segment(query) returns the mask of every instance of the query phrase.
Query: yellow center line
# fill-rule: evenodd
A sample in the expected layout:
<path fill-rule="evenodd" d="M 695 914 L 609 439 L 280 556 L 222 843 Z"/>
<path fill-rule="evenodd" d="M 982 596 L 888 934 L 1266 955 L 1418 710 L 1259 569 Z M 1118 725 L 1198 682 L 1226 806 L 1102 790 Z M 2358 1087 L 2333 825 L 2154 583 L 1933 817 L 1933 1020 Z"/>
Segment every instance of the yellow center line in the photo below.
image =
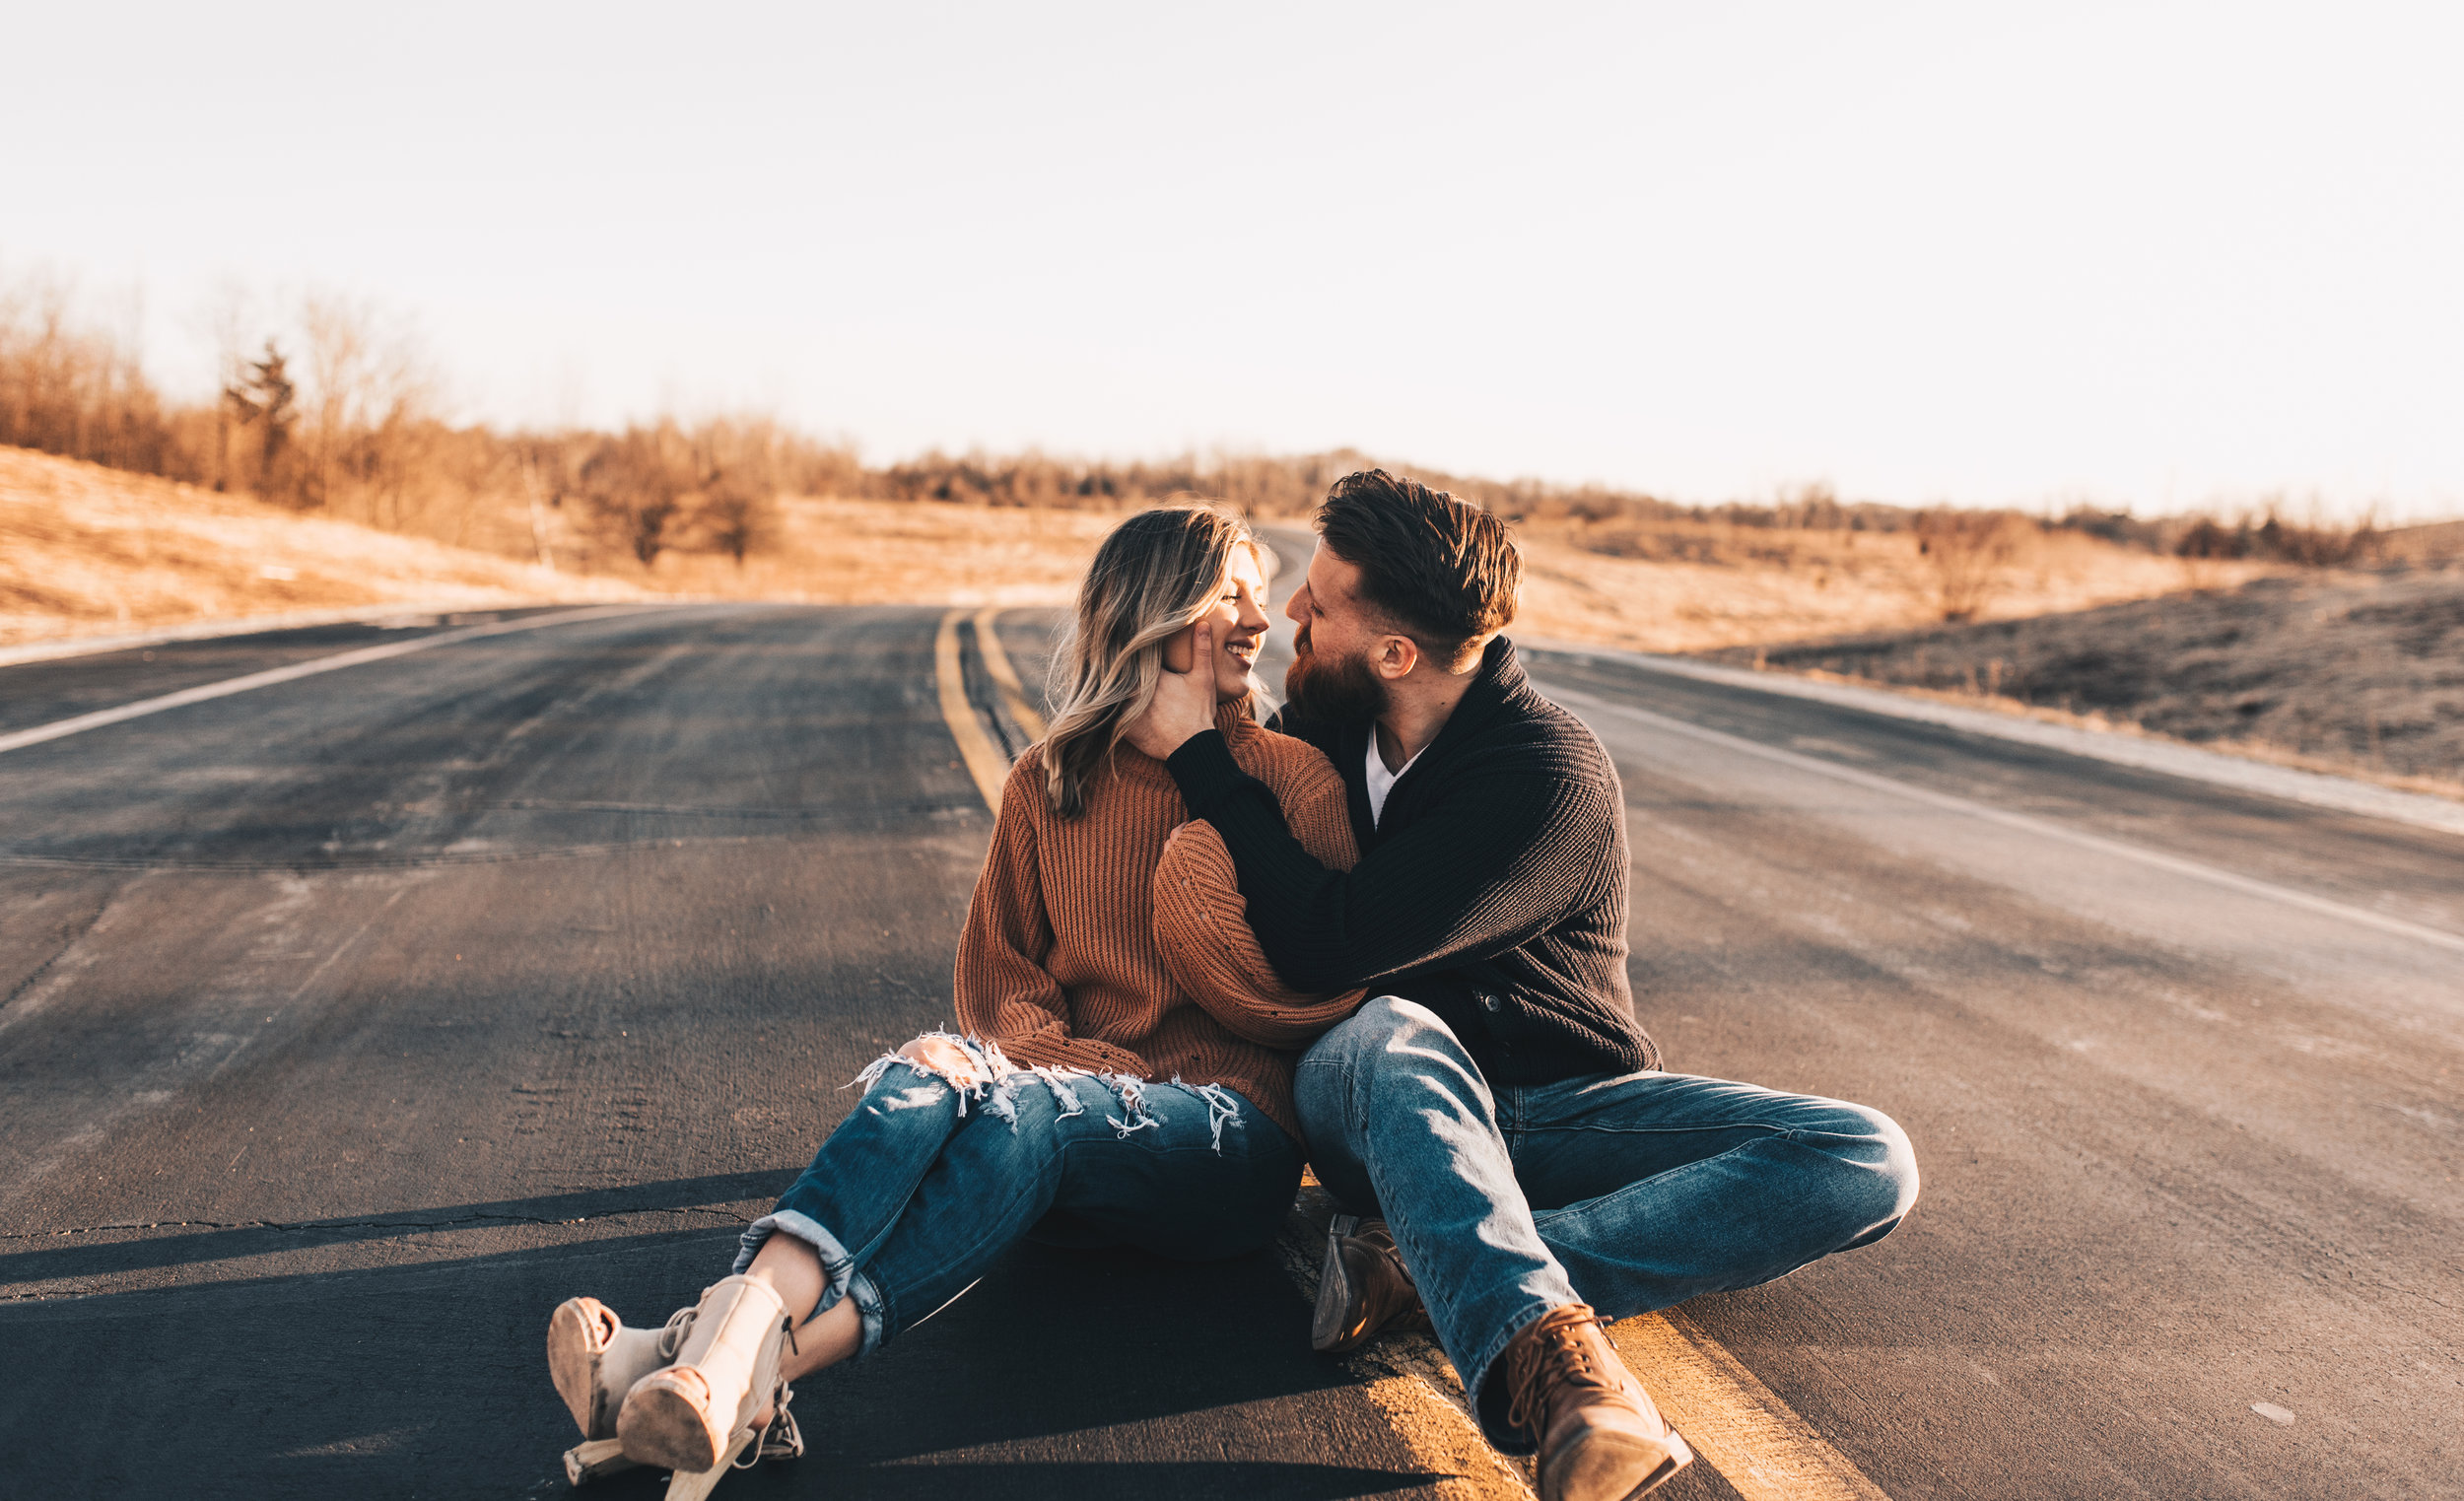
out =
<path fill-rule="evenodd" d="M 1668 1311 L 1621 1320 L 1608 1330 L 1612 1342 L 1671 1423 L 1696 1451 L 1699 1463 L 1713 1467 L 1745 1501 L 1887 1501 L 1886 1495 L 1731 1353 L 1679 1312 Z"/>
<path fill-rule="evenodd" d="M 997 608 L 985 608 L 974 619 L 975 634 L 980 653 L 1003 700 L 1005 708 L 1031 740 L 1043 740 L 1047 729 L 1046 721 L 1034 708 L 1006 652 L 998 639 L 995 627 Z"/>
<path fill-rule="evenodd" d="M 997 812 L 1008 768 L 1007 759 L 991 739 L 968 700 L 963 681 L 958 626 L 966 611 L 951 608 L 941 619 L 936 633 L 934 654 L 939 707 L 968 771 L 989 808 Z"/>
<path fill-rule="evenodd" d="M 1694 1448 L 1701 1464 L 1717 1470 L 1745 1501 L 1889 1501 L 1886 1495 L 1738 1359 L 1681 1314 L 1674 1311 L 1623 1319 L 1608 1329 L 1611 1341 L 1671 1422 Z M 965 694 L 958 628 L 965 610 L 951 609 L 940 620 L 935 643 L 935 668 L 940 709 L 988 807 L 997 811 L 1008 764 Z M 996 610 L 985 609 L 974 618 L 980 651 L 1012 716 L 1033 737 L 1042 738 L 1046 723 L 1026 705 L 1022 686 L 992 631 Z M 1487 1485 L 1469 1486 L 1473 1494 L 1493 1494 L 1495 1480 L 1519 1487 L 1521 1477 L 1506 1469 Z M 1460 1411 L 1431 1385 L 1430 1399 L 1451 1412 Z"/>

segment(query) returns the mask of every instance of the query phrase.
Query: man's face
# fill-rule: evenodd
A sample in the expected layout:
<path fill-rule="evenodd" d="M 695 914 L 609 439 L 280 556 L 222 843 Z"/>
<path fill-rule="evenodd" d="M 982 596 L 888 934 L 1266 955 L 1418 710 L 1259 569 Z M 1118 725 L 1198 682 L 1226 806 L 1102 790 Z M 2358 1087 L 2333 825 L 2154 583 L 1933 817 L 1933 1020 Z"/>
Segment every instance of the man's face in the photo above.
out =
<path fill-rule="evenodd" d="M 1314 552 L 1304 581 L 1287 600 L 1286 615 L 1296 623 L 1295 657 L 1286 679 L 1286 696 L 1299 716 L 1328 722 L 1379 716 L 1388 709 L 1388 687 L 1371 662 L 1377 648 L 1393 634 L 1357 598 L 1360 571 L 1320 543 Z"/>

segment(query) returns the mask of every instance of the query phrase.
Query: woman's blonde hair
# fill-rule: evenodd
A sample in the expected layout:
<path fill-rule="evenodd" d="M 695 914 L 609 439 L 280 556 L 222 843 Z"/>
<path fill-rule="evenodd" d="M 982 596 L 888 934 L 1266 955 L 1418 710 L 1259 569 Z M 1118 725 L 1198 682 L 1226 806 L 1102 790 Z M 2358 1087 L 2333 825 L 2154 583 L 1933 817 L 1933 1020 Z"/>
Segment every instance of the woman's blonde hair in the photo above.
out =
<path fill-rule="evenodd" d="M 1210 507 L 1185 506 L 1142 512 L 1122 522 L 1105 540 L 1081 584 L 1074 623 L 1055 656 L 1051 692 L 1058 707 L 1042 746 L 1049 804 L 1058 816 L 1073 819 L 1085 810 L 1088 784 L 1126 737 L 1128 723 L 1148 705 L 1163 670 L 1164 642 L 1196 621 L 1217 602 L 1237 548 L 1257 549 L 1254 537 L 1242 521 Z"/>

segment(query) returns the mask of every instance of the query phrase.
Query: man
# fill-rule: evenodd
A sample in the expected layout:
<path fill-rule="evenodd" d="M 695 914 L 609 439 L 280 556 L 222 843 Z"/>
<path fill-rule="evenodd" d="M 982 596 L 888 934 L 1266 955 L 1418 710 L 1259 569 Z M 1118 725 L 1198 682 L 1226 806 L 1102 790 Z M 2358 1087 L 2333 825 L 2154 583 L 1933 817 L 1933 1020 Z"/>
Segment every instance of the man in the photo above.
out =
<path fill-rule="evenodd" d="M 1607 753 L 1581 721 L 1532 689 L 1503 631 L 1515 614 L 1520 558 L 1498 518 L 1422 485 L 1372 470 L 1337 481 L 1317 517 L 1322 540 L 1286 609 L 1299 630 L 1280 729 L 1316 744 L 1345 777 L 1361 857 L 1348 873 L 1319 865 L 1290 835 L 1267 788 L 1238 771 L 1213 723 L 1210 685 L 1168 672 L 1131 740 L 1166 761 L 1192 813 L 1221 837 L 1264 954 L 1293 989 L 1374 996 L 1313 1046 L 1298 1064 L 1298 1107 L 1318 1177 L 1345 1204 L 1375 1216 L 1331 1249 L 1312 1337 L 1320 1350 L 1345 1350 L 1405 1320 L 1428 1319 L 1467 1386 L 1489 1440 L 1505 1452 L 1538 1453 L 1543 1501 L 1623 1501 L 1659 1484 L 1691 1459 L 1602 1333 L 1601 1322 L 1772 1279 L 1824 1255 L 1879 1240 L 1914 1203 L 1918 1177 L 1905 1133 L 1879 1111 L 1661 1070 L 1655 1047 L 1635 1022 L 1625 967 L 1628 864 L 1621 786 Z"/>

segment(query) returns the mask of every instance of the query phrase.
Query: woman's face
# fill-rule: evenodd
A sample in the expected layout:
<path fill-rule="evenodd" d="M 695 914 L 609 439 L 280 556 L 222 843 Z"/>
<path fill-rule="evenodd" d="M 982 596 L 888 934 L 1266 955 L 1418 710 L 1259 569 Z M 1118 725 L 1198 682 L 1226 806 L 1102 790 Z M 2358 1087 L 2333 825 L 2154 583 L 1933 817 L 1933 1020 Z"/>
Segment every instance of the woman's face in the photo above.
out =
<path fill-rule="evenodd" d="M 1212 623 L 1214 638 L 1214 674 L 1218 702 L 1233 702 L 1261 689 L 1254 665 L 1270 622 L 1265 608 L 1266 584 L 1254 548 L 1235 547 L 1220 595 L 1203 619 Z M 1173 671 L 1191 670 L 1195 627 L 1166 641 L 1164 664 Z"/>

